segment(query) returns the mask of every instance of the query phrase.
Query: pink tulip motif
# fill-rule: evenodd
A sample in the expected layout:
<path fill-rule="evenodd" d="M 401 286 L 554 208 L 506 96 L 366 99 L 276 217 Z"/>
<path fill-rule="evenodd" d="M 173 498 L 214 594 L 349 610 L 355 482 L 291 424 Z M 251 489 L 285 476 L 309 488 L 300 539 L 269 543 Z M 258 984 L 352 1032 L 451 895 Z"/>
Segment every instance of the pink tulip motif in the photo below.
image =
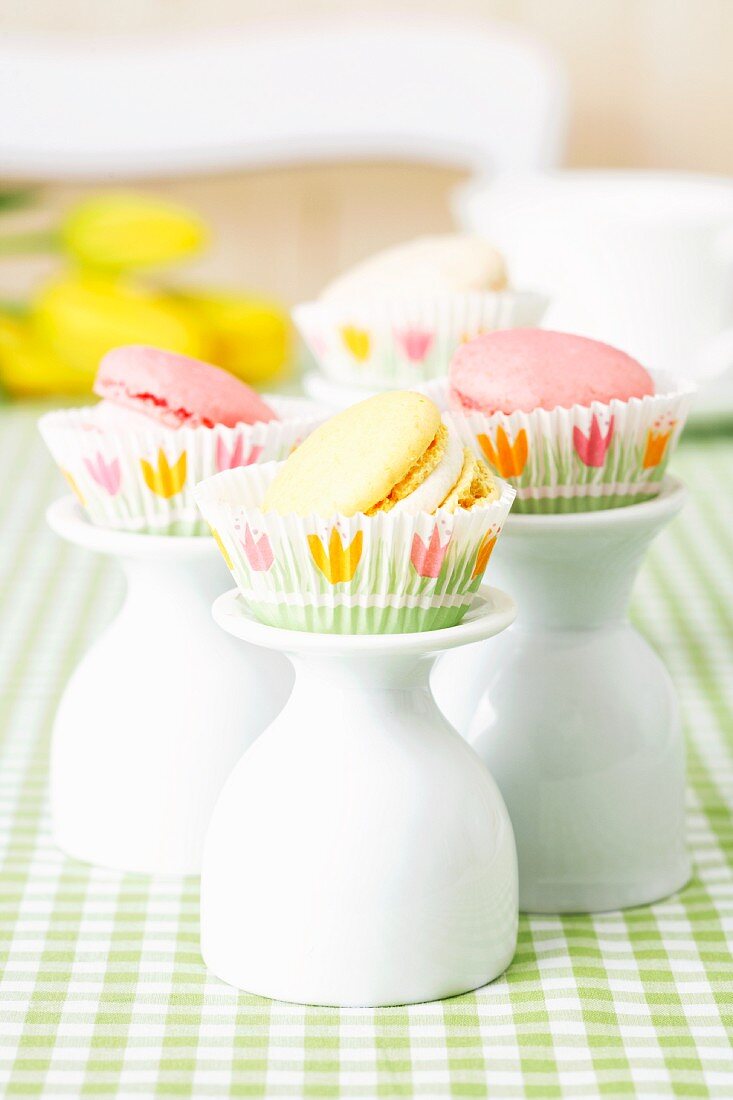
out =
<path fill-rule="evenodd" d="M 307 340 L 311 350 L 316 358 L 321 359 L 325 356 L 328 351 L 328 343 L 324 336 L 317 332 L 309 332 L 307 335 Z"/>
<path fill-rule="evenodd" d="M 252 569 L 258 572 L 267 572 L 273 564 L 274 557 L 270 542 L 266 534 L 262 534 L 256 540 L 250 527 L 246 524 L 243 536 L 240 540 L 247 559 Z"/>
<path fill-rule="evenodd" d="M 576 426 L 573 430 L 573 440 L 576 451 L 582 462 L 589 467 L 602 467 L 605 462 L 606 455 L 612 439 L 614 427 L 614 417 L 610 418 L 608 429 L 604 436 L 598 416 L 593 415 L 590 430 L 587 436 Z"/>
<path fill-rule="evenodd" d="M 433 343 L 434 337 L 431 332 L 415 329 L 409 329 L 394 333 L 397 340 L 402 347 L 409 361 L 416 364 L 423 362 Z"/>
<path fill-rule="evenodd" d="M 437 524 L 433 529 L 429 542 L 426 544 L 418 534 L 414 534 L 411 550 L 410 560 L 419 576 L 424 577 L 437 578 L 440 573 L 447 550 L 451 540 L 450 536 L 445 543 L 441 545 L 439 530 Z"/>
<path fill-rule="evenodd" d="M 84 465 L 94 481 L 108 492 L 110 496 L 116 495 L 119 490 L 121 481 L 121 473 L 119 460 L 115 458 L 108 463 L 99 451 L 93 458 L 84 458 Z"/>
<path fill-rule="evenodd" d="M 244 439 L 240 436 L 230 450 L 221 437 L 217 438 L 216 447 L 216 462 L 218 471 L 250 465 L 258 461 L 264 449 L 262 445 L 253 445 L 245 457 L 244 450 Z"/>

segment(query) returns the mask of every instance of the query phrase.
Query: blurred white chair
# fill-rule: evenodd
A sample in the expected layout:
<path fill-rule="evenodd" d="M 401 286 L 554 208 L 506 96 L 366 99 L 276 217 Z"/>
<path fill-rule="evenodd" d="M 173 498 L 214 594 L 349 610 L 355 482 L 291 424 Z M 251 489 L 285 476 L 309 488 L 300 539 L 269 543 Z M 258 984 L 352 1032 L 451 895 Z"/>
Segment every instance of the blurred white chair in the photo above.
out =
<path fill-rule="evenodd" d="M 566 119 L 566 84 L 552 57 L 535 42 L 504 26 L 451 20 L 383 16 L 359 20 L 332 17 L 306 25 L 244 28 L 217 33 L 109 38 L 5 36 L 0 45 L 0 174 L 6 178 L 103 178 L 152 176 L 319 160 L 392 158 L 448 164 L 479 170 L 546 168 L 558 164 L 563 148 Z"/>

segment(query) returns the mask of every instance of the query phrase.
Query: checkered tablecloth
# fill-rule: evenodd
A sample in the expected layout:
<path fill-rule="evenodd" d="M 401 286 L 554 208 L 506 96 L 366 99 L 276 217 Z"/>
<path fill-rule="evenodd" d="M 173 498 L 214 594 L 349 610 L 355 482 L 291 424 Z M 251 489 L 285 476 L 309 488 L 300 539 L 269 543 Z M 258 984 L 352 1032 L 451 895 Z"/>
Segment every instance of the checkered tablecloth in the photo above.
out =
<path fill-rule="evenodd" d="M 62 857 L 50 841 L 46 794 L 48 741 L 54 711 L 68 673 L 119 602 L 121 581 L 110 562 L 62 544 L 44 526 L 44 508 L 63 488 L 36 436 L 34 410 L 18 408 L 0 413 L 0 735 L 1 892 L 0 1082 L 11 1096 L 520 1096 L 733 1096 L 733 966 L 730 953 L 733 912 L 733 437 L 692 441 L 683 446 L 674 468 L 694 490 L 684 516 L 657 540 L 635 592 L 635 620 L 668 664 L 683 707 L 689 746 L 689 833 L 695 876 L 683 893 L 652 907 L 598 916 L 521 918 L 517 958 L 504 978 L 475 993 L 437 1004 L 371 1011 L 304 1008 L 239 994 L 205 972 L 198 950 L 198 888 L 196 879 L 166 881 L 99 870 Z"/>

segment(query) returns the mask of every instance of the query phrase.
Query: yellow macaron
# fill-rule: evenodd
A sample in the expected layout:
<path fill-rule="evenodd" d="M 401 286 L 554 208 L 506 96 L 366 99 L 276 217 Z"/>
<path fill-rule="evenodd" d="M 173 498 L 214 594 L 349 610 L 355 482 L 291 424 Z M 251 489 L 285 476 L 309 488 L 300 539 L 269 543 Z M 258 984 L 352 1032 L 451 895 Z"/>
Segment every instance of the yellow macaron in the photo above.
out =
<path fill-rule="evenodd" d="M 368 514 L 393 510 L 434 512 L 439 506 L 469 507 L 481 500 L 496 499 L 497 492 L 487 468 L 464 449 L 442 421 L 439 409 L 428 397 L 412 391 L 388 391 L 352 406 L 323 423 L 288 457 L 267 489 L 261 510 L 303 516 L 314 513 L 322 516 Z"/>

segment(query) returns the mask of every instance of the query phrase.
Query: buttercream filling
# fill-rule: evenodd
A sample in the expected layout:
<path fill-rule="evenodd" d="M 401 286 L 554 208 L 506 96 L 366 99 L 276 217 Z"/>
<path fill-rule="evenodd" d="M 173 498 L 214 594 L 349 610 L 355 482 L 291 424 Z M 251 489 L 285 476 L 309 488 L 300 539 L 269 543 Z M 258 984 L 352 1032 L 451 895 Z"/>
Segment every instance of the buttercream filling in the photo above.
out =
<path fill-rule="evenodd" d="M 394 504 L 392 511 L 408 514 L 417 514 L 421 512 L 434 513 L 449 494 L 462 472 L 464 456 L 461 442 L 455 433 L 449 431 L 446 449 L 441 461 L 422 483 L 411 493 Z"/>

